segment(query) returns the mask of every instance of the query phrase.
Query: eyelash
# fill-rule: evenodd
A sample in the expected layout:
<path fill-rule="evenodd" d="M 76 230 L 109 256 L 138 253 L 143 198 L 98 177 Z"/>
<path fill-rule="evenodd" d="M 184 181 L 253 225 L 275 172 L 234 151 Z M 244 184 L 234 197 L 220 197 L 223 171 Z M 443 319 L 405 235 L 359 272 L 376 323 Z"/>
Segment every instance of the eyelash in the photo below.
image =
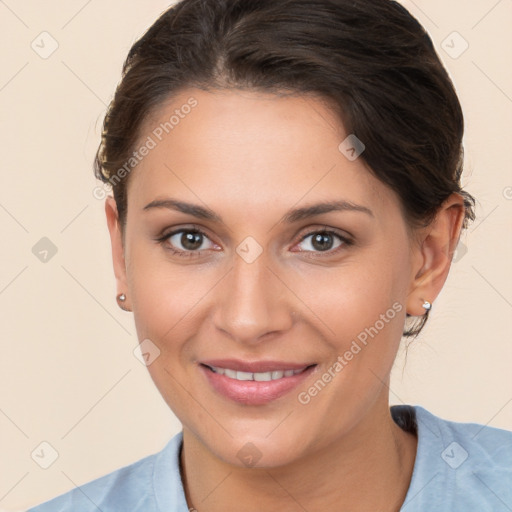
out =
<path fill-rule="evenodd" d="M 310 232 L 301 237 L 298 243 L 302 243 L 306 238 L 319 234 L 325 234 L 334 236 L 341 240 L 342 244 L 337 248 L 326 251 L 295 251 L 303 253 L 306 257 L 313 258 L 324 257 L 321 255 L 331 256 L 336 254 L 343 249 L 354 245 L 354 241 L 348 237 L 344 236 L 337 232 L 326 228 Z M 180 233 L 189 233 L 198 234 L 208 239 L 209 239 L 208 235 L 205 232 L 198 228 L 194 227 L 195 228 L 182 228 L 166 234 L 156 239 L 157 242 L 163 245 L 173 236 Z M 169 245 L 163 247 L 174 255 L 184 258 L 199 257 L 203 251 L 180 251 Z M 312 252 L 316 256 L 309 256 Z"/>

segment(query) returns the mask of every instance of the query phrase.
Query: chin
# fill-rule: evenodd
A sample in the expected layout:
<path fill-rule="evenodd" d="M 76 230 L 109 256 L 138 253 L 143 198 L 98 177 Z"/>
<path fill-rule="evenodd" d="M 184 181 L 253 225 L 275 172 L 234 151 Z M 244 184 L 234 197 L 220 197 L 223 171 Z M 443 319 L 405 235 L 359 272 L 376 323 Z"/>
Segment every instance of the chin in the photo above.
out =
<path fill-rule="evenodd" d="M 214 442 L 210 437 L 205 445 L 215 456 L 228 464 L 243 468 L 275 468 L 285 466 L 294 463 L 304 455 L 305 448 L 303 438 L 298 431 L 296 435 L 285 430 L 279 436 L 275 433 L 268 435 L 269 429 L 259 435 L 254 432 L 250 435 L 237 435 L 233 432 L 233 437 L 225 438 L 220 442 Z"/>

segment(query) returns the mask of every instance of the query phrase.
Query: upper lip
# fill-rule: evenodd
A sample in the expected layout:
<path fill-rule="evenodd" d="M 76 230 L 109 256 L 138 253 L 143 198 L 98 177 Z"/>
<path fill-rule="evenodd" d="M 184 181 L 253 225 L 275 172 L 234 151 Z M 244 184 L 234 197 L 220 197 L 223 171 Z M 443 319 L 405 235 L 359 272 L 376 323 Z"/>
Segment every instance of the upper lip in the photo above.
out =
<path fill-rule="evenodd" d="M 296 363 L 281 361 L 244 361 L 232 359 L 218 359 L 214 360 L 200 361 L 201 364 L 211 367 L 217 367 L 251 373 L 260 373 L 274 371 L 299 370 L 313 365 L 315 363 Z"/>

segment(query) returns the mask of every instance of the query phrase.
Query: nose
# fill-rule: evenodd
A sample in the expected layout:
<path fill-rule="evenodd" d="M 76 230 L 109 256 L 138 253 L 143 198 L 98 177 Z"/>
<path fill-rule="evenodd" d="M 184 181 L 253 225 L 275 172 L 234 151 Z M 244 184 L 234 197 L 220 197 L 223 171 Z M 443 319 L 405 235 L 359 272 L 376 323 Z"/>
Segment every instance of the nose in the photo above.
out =
<path fill-rule="evenodd" d="M 276 335 L 290 329 L 293 323 L 293 295 L 286 285 L 286 279 L 269 266 L 269 261 L 262 255 L 250 264 L 235 254 L 233 267 L 223 281 L 217 292 L 215 299 L 214 323 L 216 328 L 237 342 L 243 344 L 257 344 L 269 338 L 271 334 Z"/>

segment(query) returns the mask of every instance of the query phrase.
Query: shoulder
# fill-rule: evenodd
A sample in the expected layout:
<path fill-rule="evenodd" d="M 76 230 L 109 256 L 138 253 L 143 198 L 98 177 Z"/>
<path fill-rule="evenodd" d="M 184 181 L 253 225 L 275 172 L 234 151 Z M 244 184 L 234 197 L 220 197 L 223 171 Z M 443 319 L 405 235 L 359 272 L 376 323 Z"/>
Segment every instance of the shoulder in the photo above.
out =
<path fill-rule="evenodd" d="M 77 487 L 62 495 L 28 510 L 27 512 L 96 512 L 100 510 L 104 512 L 138 511 L 151 512 L 159 510 L 158 503 L 159 498 L 155 489 L 163 479 L 171 486 L 174 482 L 177 488 L 181 488 L 181 481 L 179 475 L 178 457 L 182 436 L 181 432 L 170 440 L 162 450 L 87 483 Z"/>
<path fill-rule="evenodd" d="M 410 488 L 402 511 L 430 510 L 434 504 L 438 506 L 436 510 L 453 512 L 478 509 L 479 512 L 505 510 L 512 510 L 512 432 L 476 423 L 465 423 L 446 420 L 438 417 L 421 407 L 414 406 L 414 413 L 417 428 L 418 444 L 416 459 Z"/>
<path fill-rule="evenodd" d="M 442 457 L 451 467 L 468 462 L 467 466 L 474 470 L 480 467 L 492 467 L 495 472 L 503 471 L 510 474 L 512 470 L 512 432 L 505 430 L 476 423 L 465 423 L 446 420 L 438 417 L 421 407 L 415 406 L 416 416 L 420 428 L 429 429 L 431 435 L 428 436 L 435 445 L 437 440 L 443 448 Z"/>

